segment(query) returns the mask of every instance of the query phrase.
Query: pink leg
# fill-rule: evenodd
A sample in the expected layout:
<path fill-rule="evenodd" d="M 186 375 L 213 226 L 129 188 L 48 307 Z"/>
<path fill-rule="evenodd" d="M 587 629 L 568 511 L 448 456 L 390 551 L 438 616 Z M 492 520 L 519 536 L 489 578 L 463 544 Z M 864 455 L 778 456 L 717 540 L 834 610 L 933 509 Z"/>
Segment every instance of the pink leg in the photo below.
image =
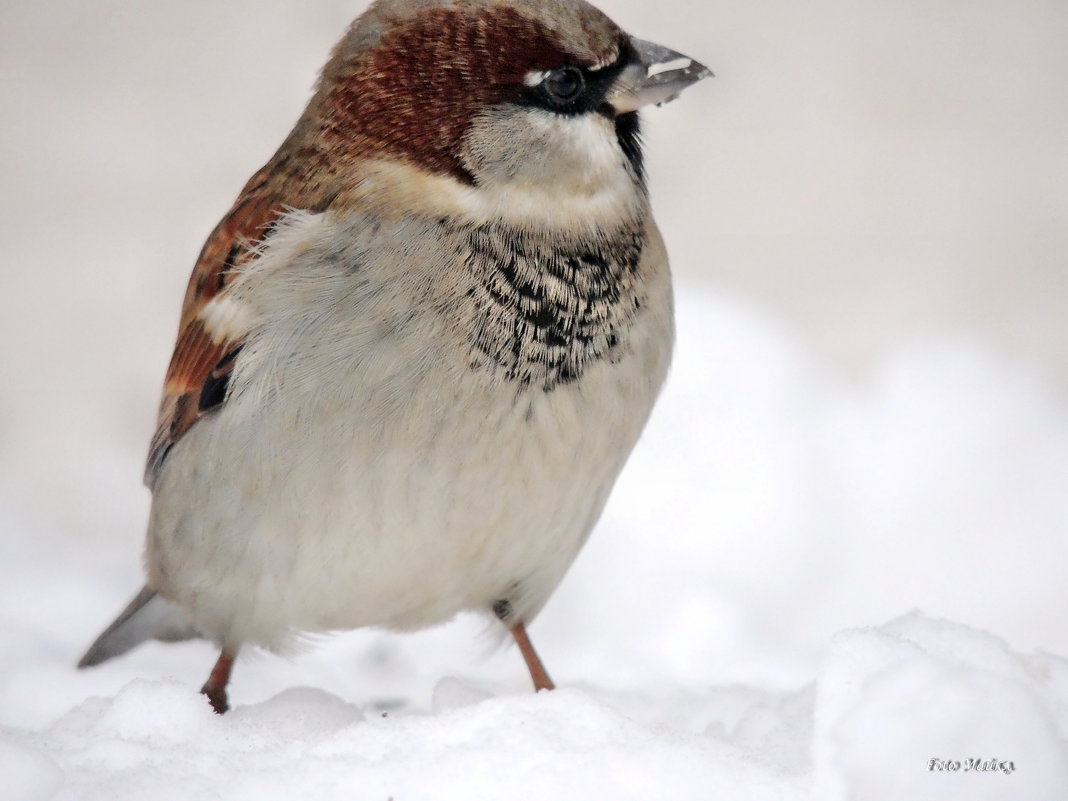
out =
<path fill-rule="evenodd" d="M 234 662 L 234 656 L 223 649 L 207 680 L 200 692 L 207 697 L 214 711 L 218 714 L 224 714 L 229 708 L 226 690 Z"/>
<path fill-rule="evenodd" d="M 556 688 L 537 654 L 527 634 L 524 624 L 520 622 L 513 625 L 510 630 L 522 654 L 532 678 L 536 692 L 543 690 L 552 690 Z"/>

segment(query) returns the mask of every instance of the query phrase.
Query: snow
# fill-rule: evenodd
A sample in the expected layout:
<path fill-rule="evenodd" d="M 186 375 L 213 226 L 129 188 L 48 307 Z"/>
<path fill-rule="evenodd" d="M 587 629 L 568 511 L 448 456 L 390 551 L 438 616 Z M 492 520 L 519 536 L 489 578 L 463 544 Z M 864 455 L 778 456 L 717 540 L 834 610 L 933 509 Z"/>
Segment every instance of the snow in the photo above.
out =
<path fill-rule="evenodd" d="M 1046 656 L 1023 658 L 991 634 L 912 614 L 873 630 L 851 630 L 836 637 L 817 683 L 816 724 L 813 746 L 817 797 L 828 799 L 938 799 L 958 797 L 973 799 L 1063 799 L 1068 777 L 1064 738 L 1066 731 L 1064 683 L 1068 676 L 1068 661 Z"/>
<path fill-rule="evenodd" d="M 219 717 L 184 682 L 133 679 L 111 697 L 90 697 L 37 733 L 8 733 L 0 744 L 0 768 L 15 799 L 115 799 L 423 798 L 700 799 L 711 797 L 758 799 L 1061 799 L 1068 780 L 1063 739 L 1067 725 L 1068 662 L 1054 657 L 1022 657 L 987 633 L 913 613 L 879 628 L 848 631 L 836 637 L 813 691 L 770 693 L 732 686 L 692 693 L 677 709 L 663 703 L 664 691 L 613 693 L 590 686 L 560 689 L 552 693 L 490 693 L 449 677 L 439 681 L 431 707 L 383 713 L 311 687 L 292 688 Z M 930 770 L 930 760 L 997 765 L 993 770 Z"/>
<path fill-rule="evenodd" d="M 934 341 L 901 350 L 866 384 L 849 383 L 799 349 L 791 332 L 737 297 L 679 286 L 679 350 L 668 389 L 596 533 L 531 634 L 561 689 L 534 695 L 519 657 L 474 617 L 410 636 L 367 631 L 322 638 L 291 659 L 264 654 L 238 662 L 229 715 L 218 718 L 196 692 L 215 656 L 205 643 L 151 644 L 92 671 L 73 670 L 81 650 L 138 586 L 134 532 L 57 532 L 27 503 L 5 502 L 0 572 L 0 797 L 18 799 L 496 798 L 744 799 L 1062 799 L 1068 792 L 1068 660 L 1068 634 L 1055 613 L 1064 603 L 1068 414 L 1042 386 L 1012 365 L 966 344 Z M 116 445 L 116 453 L 95 455 L 102 486 L 136 481 L 137 463 Z"/>
<path fill-rule="evenodd" d="M 1048 2 L 670 4 L 622 0 L 601 5 L 637 34 L 700 58 L 718 74 L 646 119 L 651 189 L 679 281 L 679 350 L 667 390 L 591 541 L 530 633 L 560 690 L 534 696 L 520 658 L 473 617 L 409 636 L 367 631 L 323 638 L 293 658 L 248 655 L 235 668 L 230 715 L 215 717 L 197 692 L 216 656 L 205 643 L 151 644 L 88 672 L 72 665 L 141 584 L 138 556 L 149 502 L 140 475 L 190 262 L 241 184 L 273 151 L 299 112 L 323 57 L 363 0 L 131 3 L 8 3 L 0 30 L 2 213 L 0 359 L 7 380 L 0 396 L 0 800 L 73 799 L 494 798 L 843 800 L 1068 799 L 1068 580 L 1068 409 L 1064 403 L 1066 239 L 1064 8 Z M 1012 763 L 1012 772 L 966 770 L 969 761 Z"/>

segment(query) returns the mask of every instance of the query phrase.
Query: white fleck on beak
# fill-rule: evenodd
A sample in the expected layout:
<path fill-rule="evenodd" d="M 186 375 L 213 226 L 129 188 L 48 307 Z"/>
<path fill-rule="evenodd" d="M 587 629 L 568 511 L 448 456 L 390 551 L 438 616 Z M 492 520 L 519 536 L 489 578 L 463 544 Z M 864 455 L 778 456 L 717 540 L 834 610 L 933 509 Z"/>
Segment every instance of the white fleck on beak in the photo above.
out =
<path fill-rule="evenodd" d="M 714 75 L 708 68 L 688 57 L 660 45 L 632 37 L 631 42 L 638 59 L 623 70 L 606 99 L 618 114 L 628 113 L 650 104 L 663 104 L 676 98 L 684 89 L 702 79 Z"/>

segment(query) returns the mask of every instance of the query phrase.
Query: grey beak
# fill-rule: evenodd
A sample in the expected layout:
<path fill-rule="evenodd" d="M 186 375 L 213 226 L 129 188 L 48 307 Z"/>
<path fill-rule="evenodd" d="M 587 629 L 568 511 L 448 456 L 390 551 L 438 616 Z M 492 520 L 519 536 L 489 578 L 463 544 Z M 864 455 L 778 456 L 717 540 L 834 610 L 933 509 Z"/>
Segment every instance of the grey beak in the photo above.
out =
<path fill-rule="evenodd" d="M 623 70 L 606 99 L 620 115 L 650 104 L 663 104 L 676 98 L 684 89 L 702 79 L 714 75 L 707 67 L 682 54 L 657 44 L 631 37 L 631 43 L 639 58 Z"/>

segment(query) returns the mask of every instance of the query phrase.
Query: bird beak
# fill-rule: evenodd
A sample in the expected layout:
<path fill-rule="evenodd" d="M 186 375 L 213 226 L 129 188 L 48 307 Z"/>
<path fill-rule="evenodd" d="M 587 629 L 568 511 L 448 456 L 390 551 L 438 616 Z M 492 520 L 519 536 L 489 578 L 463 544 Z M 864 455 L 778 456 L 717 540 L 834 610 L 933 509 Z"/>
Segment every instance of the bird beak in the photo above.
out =
<path fill-rule="evenodd" d="M 676 98 L 684 89 L 702 79 L 714 75 L 708 68 L 690 58 L 668 48 L 646 41 L 631 37 L 631 44 L 637 56 L 621 73 L 606 99 L 618 114 L 628 113 L 650 104 L 660 105 Z"/>

